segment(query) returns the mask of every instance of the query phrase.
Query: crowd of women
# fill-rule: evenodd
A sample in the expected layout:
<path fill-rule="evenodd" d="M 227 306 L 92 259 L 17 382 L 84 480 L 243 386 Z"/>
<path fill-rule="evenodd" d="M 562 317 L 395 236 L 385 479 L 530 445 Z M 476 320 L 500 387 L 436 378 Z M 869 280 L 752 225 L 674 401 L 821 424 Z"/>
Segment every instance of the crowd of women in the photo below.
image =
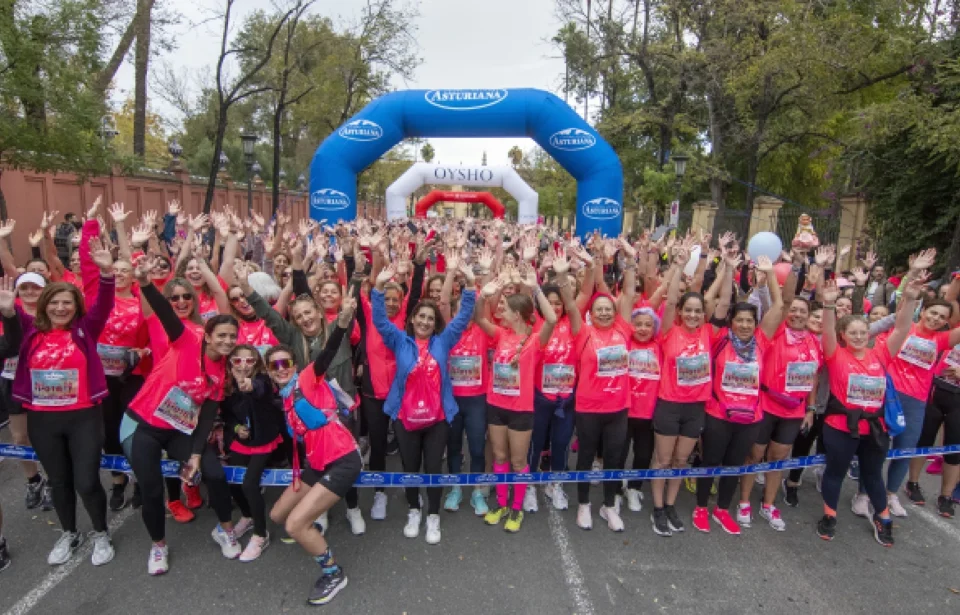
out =
<path fill-rule="evenodd" d="M 63 532 L 48 555 L 50 565 L 63 565 L 88 538 L 94 566 L 114 559 L 106 511 L 139 506 L 149 539 L 148 573 L 169 571 L 166 518 L 189 522 L 202 502 L 201 483 L 218 522 L 210 534 L 225 557 L 251 563 L 270 545 L 272 525 L 285 541 L 298 543 L 322 569 L 307 601 L 326 604 L 348 583 L 324 536 L 328 511 L 342 498 L 353 534 L 366 530 L 355 483 L 363 468 L 382 473 L 392 447 L 398 449 L 403 471 L 419 473 L 566 471 L 573 450 L 578 470 L 734 466 L 823 452 L 827 466 L 815 473 L 824 508 L 816 533 L 827 541 L 837 533 L 840 488 L 847 475 L 860 480 L 852 511 L 870 520 L 874 539 L 889 548 L 894 542 L 890 515 L 907 516 L 900 493 L 914 506 L 926 504 L 917 480 L 925 459 L 892 461 L 883 473 L 888 449 L 960 443 L 960 277 L 939 285 L 930 281 L 937 261 L 933 249 L 915 254 L 902 274 L 891 280 L 869 253 L 862 268 L 837 271 L 849 248 L 822 247 L 751 260 L 735 236 L 677 235 L 576 239 L 541 227 L 520 227 L 495 220 L 358 221 L 331 225 L 303 220 L 293 229 L 288 217 L 242 219 L 230 210 L 190 217 L 174 202 L 161 221 L 150 211 L 134 226 L 130 211 L 117 203 L 102 213 L 99 200 L 86 212 L 71 255 L 57 254 L 52 211 L 29 237 L 36 254 L 20 268 L 5 246 L 16 222 L 0 224 L 3 402 L 14 444 L 33 447 L 40 463 L 23 462 L 27 507 L 55 508 Z M 667 538 L 687 527 L 674 506 L 685 486 L 697 499 L 690 524 L 703 533 L 715 525 L 732 536 L 760 520 L 779 532 L 787 528 L 779 503 L 798 506 L 801 471 L 753 475 L 650 480 L 647 488 L 652 531 Z M 532 484 L 472 488 L 468 505 L 485 524 L 517 533 L 540 499 Z M 460 487 L 406 487 L 405 538 L 441 542 L 441 509 L 457 511 L 466 496 Z M 604 481 L 598 517 L 617 533 L 645 505 L 642 481 Z M 960 454 L 943 457 L 937 512 L 953 517 Z M 293 481 L 268 510 L 259 479 L 266 467 L 292 467 Z M 101 485 L 100 453 L 125 455 L 133 474 L 115 473 L 109 496 Z M 576 524 L 587 531 L 594 526 L 590 482 L 576 483 Z M 548 483 L 541 494 L 557 509 L 568 509 L 567 485 Z M 379 487 L 366 514 L 375 521 L 386 519 L 389 499 Z M 884 407 L 899 400 L 904 424 L 886 425 Z M 87 536 L 78 530 L 78 494 L 94 528 Z M 224 465 L 247 467 L 242 484 L 227 483 Z M 180 461 L 180 478 L 163 478 L 162 459 Z M 0 533 L 0 570 L 11 563 L 7 544 Z"/>

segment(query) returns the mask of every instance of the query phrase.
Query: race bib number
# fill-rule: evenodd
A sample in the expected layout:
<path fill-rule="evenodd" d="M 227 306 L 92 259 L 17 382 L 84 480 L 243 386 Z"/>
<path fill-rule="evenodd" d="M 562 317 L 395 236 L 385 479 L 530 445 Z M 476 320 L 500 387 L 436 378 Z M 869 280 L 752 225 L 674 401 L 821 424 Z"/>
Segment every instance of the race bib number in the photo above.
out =
<path fill-rule="evenodd" d="M 818 376 L 818 362 L 792 362 L 787 364 L 785 376 L 785 392 L 811 392 L 816 383 Z"/>
<path fill-rule="evenodd" d="M 492 388 L 493 392 L 505 396 L 520 397 L 520 379 L 519 366 L 501 363 L 493 363 L 493 377 Z"/>
<path fill-rule="evenodd" d="M 632 377 L 643 380 L 660 380 L 660 366 L 655 352 L 650 349 L 636 349 L 629 352 L 629 373 Z"/>
<path fill-rule="evenodd" d="M 616 345 L 597 349 L 597 361 L 598 365 L 597 374 L 598 377 L 612 377 L 621 376 L 627 374 L 628 368 L 628 354 L 625 345 Z"/>
<path fill-rule="evenodd" d="M 698 386 L 710 382 L 710 360 L 708 354 L 703 353 L 690 357 L 677 357 L 676 361 L 677 371 L 677 386 Z"/>
<path fill-rule="evenodd" d="M 15 375 L 17 370 L 19 357 L 11 357 L 4 361 L 2 374 L 0 372 L 0 377 L 11 380 L 15 379 Z"/>
<path fill-rule="evenodd" d="M 67 369 L 65 370 L 31 370 L 32 392 L 32 405 L 40 407 L 61 407 L 78 403 L 79 389 L 79 371 L 75 369 Z"/>
<path fill-rule="evenodd" d="M 462 356 L 450 356 L 448 362 L 448 370 L 452 385 L 460 387 L 477 386 L 481 385 L 482 381 L 482 364 L 481 357 L 476 355 L 470 356 L 464 355 Z"/>
<path fill-rule="evenodd" d="M 189 435 L 194 431 L 197 426 L 200 408 L 188 394 L 178 387 L 174 386 L 163 399 L 155 412 L 155 416 L 161 419 L 177 430 Z"/>
<path fill-rule="evenodd" d="M 897 356 L 904 361 L 924 369 L 931 369 L 936 361 L 937 355 L 937 346 L 935 341 L 912 335 L 907 338 Z"/>
<path fill-rule="evenodd" d="M 870 376 L 858 374 L 850 374 L 848 378 L 847 395 L 847 405 L 865 408 L 882 408 L 886 385 L 884 377 Z"/>
<path fill-rule="evenodd" d="M 721 389 L 728 393 L 753 396 L 758 396 L 760 383 L 759 372 L 759 364 L 755 363 L 742 363 L 726 362 L 721 381 Z"/>
<path fill-rule="evenodd" d="M 955 367 L 960 367 L 960 345 L 953 348 L 947 355 L 945 358 L 945 362 L 948 366 Z"/>
<path fill-rule="evenodd" d="M 542 392 L 552 394 L 568 395 L 573 392 L 573 388 L 575 383 L 575 369 L 573 365 L 559 364 L 544 364 L 542 372 Z"/>
<path fill-rule="evenodd" d="M 110 376 L 118 376 L 122 375 L 128 366 L 127 355 L 128 347 L 115 346 L 98 343 L 97 348 L 104 370 L 105 375 Z"/>

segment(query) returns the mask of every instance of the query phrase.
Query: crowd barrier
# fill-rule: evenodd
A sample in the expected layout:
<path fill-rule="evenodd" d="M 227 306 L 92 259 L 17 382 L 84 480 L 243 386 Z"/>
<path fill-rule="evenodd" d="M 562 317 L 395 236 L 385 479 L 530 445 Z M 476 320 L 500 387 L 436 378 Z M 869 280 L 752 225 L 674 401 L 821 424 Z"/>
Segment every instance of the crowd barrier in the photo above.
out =
<path fill-rule="evenodd" d="M 485 485 L 504 484 L 538 484 L 556 482 L 569 483 L 605 481 L 665 479 L 693 477 L 737 476 L 779 470 L 788 470 L 825 465 L 824 455 L 811 456 L 740 466 L 674 469 L 578 471 L 557 472 L 454 474 L 433 474 L 378 472 L 362 472 L 356 483 L 356 487 Z M 888 459 L 898 459 L 960 453 L 960 444 L 950 446 L 889 450 Z M 270 487 L 284 487 L 290 485 L 293 473 L 292 469 L 267 469 L 260 484 Z M 32 448 L 0 443 L 0 458 L 36 461 L 37 457 Z M 133 474 L 125 457 L 118 455 L 103 455 L 100 467 L 106 471 L 117 471 Z M 224 469 L 229 483 L 242 483 L 247 468 L 228 466 Z M 162 463 L 163 475 L 170 477 L 178 477 L 179 462 L 165 459 Z"/>

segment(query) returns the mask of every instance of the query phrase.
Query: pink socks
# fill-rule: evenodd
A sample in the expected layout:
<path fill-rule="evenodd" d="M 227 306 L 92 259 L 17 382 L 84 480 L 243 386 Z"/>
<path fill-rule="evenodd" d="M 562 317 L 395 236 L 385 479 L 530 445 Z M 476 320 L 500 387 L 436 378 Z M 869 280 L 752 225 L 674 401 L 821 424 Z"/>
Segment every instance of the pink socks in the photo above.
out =
<path fill-rule="evenodd" d="M 499 507 L 504 507 L 507 505 L 509 489 L 509 485 L 498 483 L 496 487 L 497 502 Z M 502 464 L 494 462 L 492 468 L 495 474 L 505 474 L 510 471 L 510 467 L 509 463 L 502 463 Z"/>
<path fill-rule="evenodd" d="M 521 510 L 527 488 L 527 484 L 514 484 L 514 496 L 512 506 L 513 509 L 518 511 Z M 530 470 L 529 465 L 523 468 L 522 473 L 529 473 Z"/>

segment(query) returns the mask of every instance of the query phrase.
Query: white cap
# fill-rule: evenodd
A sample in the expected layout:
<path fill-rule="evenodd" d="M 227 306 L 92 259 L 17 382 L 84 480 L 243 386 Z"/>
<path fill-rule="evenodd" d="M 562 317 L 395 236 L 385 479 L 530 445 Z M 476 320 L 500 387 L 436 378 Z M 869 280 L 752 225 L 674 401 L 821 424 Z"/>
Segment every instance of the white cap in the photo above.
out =
<path fill-rule="evenodd" d="M 27 272 L 18 277 L 15 287 L 18 288 L 25 283 L 31 283 L 43 289 L 46 285 L 46 280 L 39 274 L 32 272 Z"/>

